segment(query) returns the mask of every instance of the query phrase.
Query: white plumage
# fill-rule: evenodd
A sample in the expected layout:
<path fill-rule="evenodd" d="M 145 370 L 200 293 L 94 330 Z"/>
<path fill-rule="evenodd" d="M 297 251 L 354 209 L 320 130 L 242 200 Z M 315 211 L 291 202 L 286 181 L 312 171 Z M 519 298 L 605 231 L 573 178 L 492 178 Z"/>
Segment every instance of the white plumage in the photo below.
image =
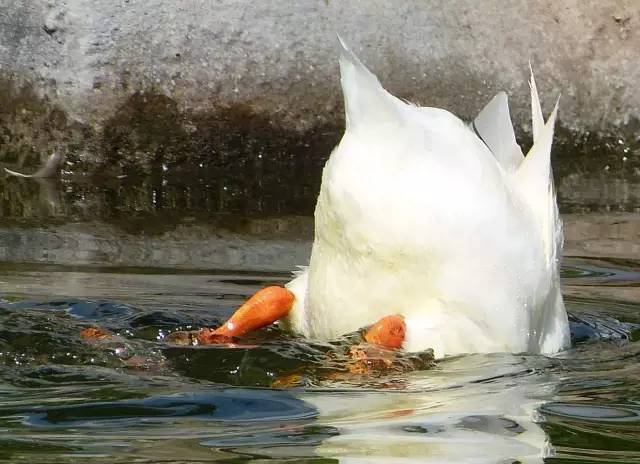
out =
<path fill-rule="evenodd" d="M 433 348 L 437 357 L 470 352 L 516 352 L 553 353 L 569 345 L 568 321 L 560 292 L 558 265 L 563 240 L 551 175 L 550 156 L 556 108 L 545 124 L 532 76 L 531 83 L 534 145 L 525 158 L 517 145 L 510 120 L 506 95 L 500 92 L 473 122 L 482 139 L 467 125 L 446 110 L 409 105 L 385 91 L 377 79 L 344 44 L 340 64 L 346 114 L 346 132 L 324 168 L 315 215 L 315 236 L 310 263 L 287 286 L 297 297 L 287 322 L 294 331 L 311 338 L 330 339 L 374 323 L 386 315 L 403 314 L 407 330 L 404 348 L 410 352 Z"/>

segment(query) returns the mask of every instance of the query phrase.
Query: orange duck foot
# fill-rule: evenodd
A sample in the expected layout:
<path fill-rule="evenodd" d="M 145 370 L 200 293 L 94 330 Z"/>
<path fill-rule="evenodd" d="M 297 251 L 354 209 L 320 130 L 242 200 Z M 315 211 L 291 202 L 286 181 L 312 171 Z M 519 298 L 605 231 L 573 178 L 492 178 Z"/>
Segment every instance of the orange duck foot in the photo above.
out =
<path fill-rule="evenodd" d="M 366 376 L 384 373 L 390 371 L 407 371 L 418 368 L 418 364 L 408 360 L 401 360 L 398 356 L 398 350 L 404 342 L 406 328 L 404 318 L 398 315 L 393 315 L 382 318 L 363 333 L 364 343 L 351 345 L 345 353 L 346 357 L 345 366 L 346 370 L 329 371 L 323 370 L 319 372 L 321 378 L 325 380 L 345 381 L 358 376 Z M 275 388 L 289 388 L 302 385 L 305 377 L 299 369 L 277 377 L 271 385 Z M 328 352 L 328 358 L 334 366 L 336 361 L 344 358 L 334 352 Z"/>
<path fill-rule="evenodd" d="M 368 329 L 364 334 L 364 338 L 368 343 L 390 349 L 396 349 L 401 348 L 405 338 L 406 329 L 406 325 L 403 317 L 399 315 L 390 315 L 381 319 Z"/>
<path fill-rule="evenodd" d="M 278 286 L 271 286 L 262 289 L 257 292 L 238 309 L 223 325 L 216 329 L 205 328 L 198 331 L 181 331 L 170 334 L 168 338 L 169 343 L 192 345 L 223 344 L 233 342 L 233 338 L 242 336 L 250 332 L 271 324 L 288 315 L 293 305 L 295 297 L 288 289 Z"/>
<path fill-rule="evenodd" d="M 170 334 L 167 340 L 171 343 L 185 345 L 197 345 L 226 344 L 233 343 L 235 337 L 240 337 L 250 332 L 266 326 L 288 315 L 293 305 L 295 298 L 292 292 L 285 288 L 278 286 L 270 286 L 258 291 L 250 298 L 222 325 L 216 329 L 206 328 L 195 331 L 180 331 Z M 395 357 L 393 350 L 401 348 L 405 338 L 406 327 L 404 319 L 401 315 L 390 315 L 379 320 L 364 333 L 363 338 L 367 343 L 363 345 L 356 345 L 351 347 L 348 354 L 350 360 L 348 368 L 352 374 L 364 374 L 376 370 L 384 370 L 392 367 Z"/>

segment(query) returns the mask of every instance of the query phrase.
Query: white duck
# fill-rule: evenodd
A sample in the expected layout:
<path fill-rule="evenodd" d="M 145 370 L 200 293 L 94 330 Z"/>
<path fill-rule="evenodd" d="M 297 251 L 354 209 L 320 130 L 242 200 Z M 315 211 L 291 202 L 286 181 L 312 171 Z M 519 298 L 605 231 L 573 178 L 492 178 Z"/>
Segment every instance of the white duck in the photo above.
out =
<path fill-rule="evenodd" d="M 517 144 L 509 115 L 506 93 L 497 94 L 473 123 L 482 140 L 463 122 L 446 110 L 410 105 L 386 92 L 376 78 L 343 43 L 340 65 L 346 112 L 346 132 L 324 168 L 320 192 L 315 212 L 315 237 L 309 266 L 286 286 L 296 297 L 287 319 L 292 330 L 310 338 L 330 339 L 355 330 L 392 313 L 405 316 L 406 336 L 403 347 L 412 352 L 433 347 L 436 357 L 473 352 L 525 352 L 549 354 L 569 346 L 568 320 L 560 291 L 559 265 L 562 243 L 562 232 L 551 174 L 550 155 L 557 104 L 545 125 L 532 75 L 531 88 L 534 144 L 526 158 Z"/>
<path fill-rule="evenodd" d="M 402 347 L 411 352 L 433 348 L 436 357 L 473 352 L 510 352 L 553 353 L 569 345 L 568 321 L 560 291 L 559 274 L 562 234 L 551 174 L 550 155 L 557 105 L 545 125 L 532 76 L 531 83 L 534 145 L 525 159 L 515 139 L 504 92 L 497 95 L 473 122 L 482 140 L 463 122 L 446 110 L 410 105 L 386 92 L 375 77 L 343 43 L 340 65 L 346 112 L 346 132 L 325 166 L 315 214 L 315 236 L 310 263 L 284 289 L 272 286 L 256 294 L 220 328 L 199 333 L 198 342 L 215 343 L 218 337 L 235 336 L 282 318 L 291 330 L 309 338 L 330 339 L 356 330 L 394 313 L 404 318 Z"/>

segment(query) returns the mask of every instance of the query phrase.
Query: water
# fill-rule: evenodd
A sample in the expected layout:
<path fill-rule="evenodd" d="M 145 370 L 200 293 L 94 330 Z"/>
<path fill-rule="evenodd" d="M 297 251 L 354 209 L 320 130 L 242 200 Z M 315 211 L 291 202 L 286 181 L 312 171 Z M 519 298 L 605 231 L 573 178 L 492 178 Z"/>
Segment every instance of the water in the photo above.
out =
<path fill-rule="evenodd" d="M 275 327 L 262 330 L 232 347 L 179 347 L 167 345 L 162 337 L 171 331 L 220 324 L 246 297 L 262 286 L 287 281 L 290 268 L 307 260 L 312 227 L 311 217 L 290 214 L 312 212 L 313 188 L 305 185 L 290 205 L 276 192 L 236 189 L 230 181 L 147 180 L 98 183 L 88 180 L 47 183 L 9 179 L 3 185 L 0 263 L 0 461 L 13 462 L 277 462 L 315 463 L 474 462 L 553 462 L 640 462 L 640 278 L 639 221 L 632 212 L 635 204 L 615 214 L 593 205 L 597 196 L 590 194 L 587 214 L 572 191 L 569 209 L 566 205 L 567 255 L 563 269 L 564 292 L 572 323 L 573 348 L 554 357 L 502 354 L 458 356 L 433 364 L 427 355 L 403 355 L 391 370 L 375 370 L 367 375 L 350 374 L 346 351 L 357 335 L 328 344 L 295 339 Z M 94 325 L 111 331 L 113 337 L 87 343 L 80 330 Z M 252 194 L 264 200 L 254 204 Z"/>

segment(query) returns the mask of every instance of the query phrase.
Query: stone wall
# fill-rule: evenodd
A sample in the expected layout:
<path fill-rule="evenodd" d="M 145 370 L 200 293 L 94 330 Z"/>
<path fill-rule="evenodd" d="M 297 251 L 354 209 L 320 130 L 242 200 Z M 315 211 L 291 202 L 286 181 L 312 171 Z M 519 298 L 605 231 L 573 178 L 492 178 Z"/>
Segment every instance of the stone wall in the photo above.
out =
<path fill-rule="evenodd" d="M 561 92 L 561 123 L 568 143 L 576 133 L 601 136 L 635 151 L 640 133 L 640 59 L 640 6 L 636 0 L 482 0 L 411 0 L 393 3 L 386 0 L 215 1 L 207 0 L 0 0 L 0 161 L 25 165 L 53 150 L 65 149 L 74 165 L 116 165 L 122 169 L 137 165 L 180 164 L 185 156 L 197 164 L 214 160 L 224 151 L 242 146 L 236 158 L 251 158 L 267 142 L 266 152 L 278 158 L 323 157 L 340 136 L 342 113 L 338 77 L 336 32 L 340 33 L 390 91 L 420 104 L 443 107 L 470 119 L 498 89 L 510 93 L 514 119 L 521 134 L 529 130 L 528 61 L 532 62 L 547 111 Z"/>

